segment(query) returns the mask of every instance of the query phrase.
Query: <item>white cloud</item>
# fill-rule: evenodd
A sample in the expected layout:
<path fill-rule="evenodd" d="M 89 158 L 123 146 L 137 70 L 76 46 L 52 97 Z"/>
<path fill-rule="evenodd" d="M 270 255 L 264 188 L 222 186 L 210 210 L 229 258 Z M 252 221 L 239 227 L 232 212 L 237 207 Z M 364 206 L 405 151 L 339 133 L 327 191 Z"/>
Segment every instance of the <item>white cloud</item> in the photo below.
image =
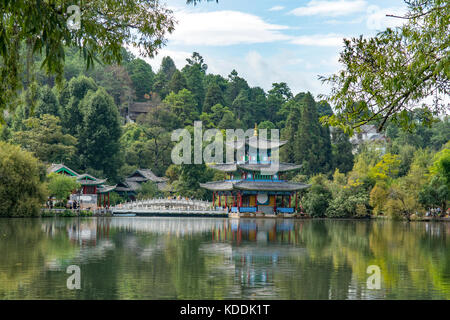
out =
<path fill-rule="evenodd" d="M 274 6 L 267 11 L 280 11 L 284 9 L 286 7 L 282 6 Z"/>
<path fill-rule="evenodd" d="M 288 26 L 272 24 L 266 22 L 259 17 L 254 15 L 237 11 L 190 12 L 184 11 L 174 13 L 179 22 L 176 27 L 174 33 L 168 37 L 169 41 L 174 44 L 191 45 L 206 45 L 223 46 L 241 44 L 266 43 L 283 40 L 288 40 L 290 37 L 280 32 L 290 28 Z"/>
<path fill-rule="evenodd" d="M 365 1 L 361 0 L 355 0 L 351 1 L 347 0 L 331 1 L 327 1 L 313 0 L 308 2 L 306 6 L 296 8 L 289 13 L 299 16 L 311 16 L 315 15 L 328 16 L 333 17 L 346 15 L 358 12 L 364 11 L 367 5 Z"/>
<path fill-rule="evenodd" d="M 366 20 L 366 24 L 369 29 L 381 31 L 389 27 L 393 28 L 402 25 L 404 22 L 404 20 L 399 18 L 389 17 L 385 16 L 388 14 L 392 14 L 400 16 L 405 15 L 407 10 L 406 7 L 401 7 L 381 8 L 375 5 L 372 5 L 368 7 L 366 12 L 367 16 Z"/>
<path fill-rule="evenodd" d="M 317 46 L 336 47 L 343 45 L 343 36 L 335 34 L 328 34 L 324 35 L 320 34 L 314 35 L 307 35 L 294 37 L 290 42 L 293 44 L 313 46 Z"/>

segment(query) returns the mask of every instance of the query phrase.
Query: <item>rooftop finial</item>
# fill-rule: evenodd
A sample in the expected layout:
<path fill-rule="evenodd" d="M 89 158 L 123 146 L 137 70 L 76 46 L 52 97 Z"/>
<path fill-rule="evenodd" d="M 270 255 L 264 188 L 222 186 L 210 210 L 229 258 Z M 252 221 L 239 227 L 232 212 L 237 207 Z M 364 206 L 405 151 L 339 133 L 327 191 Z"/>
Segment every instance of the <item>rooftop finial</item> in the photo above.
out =
<path fill-rule="evenodd" d="M 255 123 L 254 134 L 254 136 L 258 136 L 258 132 L 257 123 Z"/>

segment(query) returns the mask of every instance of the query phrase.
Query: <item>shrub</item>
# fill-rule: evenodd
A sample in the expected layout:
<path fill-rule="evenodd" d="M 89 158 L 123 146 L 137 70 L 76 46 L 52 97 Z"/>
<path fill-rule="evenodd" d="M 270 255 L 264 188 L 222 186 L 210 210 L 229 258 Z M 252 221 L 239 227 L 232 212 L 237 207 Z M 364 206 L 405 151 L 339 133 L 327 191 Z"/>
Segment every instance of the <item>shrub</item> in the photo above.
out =
<path fill-rule="evenodd" d="M 310 214 L 313 217 L 324 217 L 329 204 L 329 199 L 332 199 L 332 194 L 328 189 L 321 185 L 313 185 L 303 198 L 303 207 L 306 213 Z"/>
<path fill-rule="evenodd" d="M 353 189 L 344 189 L 331 201 L 329 206 L 326 211 L 326 216 L 334 218 L 359 217 L 364 217 L 368 215 L 368 197 L 365 193 L 361 192 L 357 192 Z"/>

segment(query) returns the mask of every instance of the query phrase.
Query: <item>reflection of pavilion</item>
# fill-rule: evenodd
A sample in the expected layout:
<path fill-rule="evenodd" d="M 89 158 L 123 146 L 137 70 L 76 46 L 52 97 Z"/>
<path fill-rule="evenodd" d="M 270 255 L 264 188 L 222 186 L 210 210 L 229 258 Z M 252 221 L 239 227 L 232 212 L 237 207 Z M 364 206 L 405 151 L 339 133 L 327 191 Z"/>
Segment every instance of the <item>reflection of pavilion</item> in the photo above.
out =
<path fill-rule="evenodd" d="M 258 296 L 270 295 L 274 278 L 274 274 L 279 270 L 280 266 L 286 263 L 290 260 L 306 254 L 306 248 L 297 246 L 298 242 L 295 234 L 301 230 L 302 224 L 291 220 L 285 220 L 281 221 L 256 219 L 252 220 L 242 219 L 234 219 L 213 230 L 213 239 L 214 243 L 201 246 L 203 251 L 218 254 L 223 254 L 228 265 L 233 267 L 235 280 L 242 286 L 234 290 L 249 290 L 254 294 Z M 219 244 L 221 250 L 217 250 Z"/>
<path fill-rule="evenodd" d="M 256 219 L 233 219 L 219 228 L 215 228 L 213 231 L 213 240 L 218 241 L 230 241 L 235 242 L 239 245 L 243 241 L 254 241 L 262 243 L 266 242 L 277 243 L 287 243 L 294 244 L 298 243 L 298 233 L 302 228 L 304 222 L 295 222 L 291 220 L 286 220 Z"/>

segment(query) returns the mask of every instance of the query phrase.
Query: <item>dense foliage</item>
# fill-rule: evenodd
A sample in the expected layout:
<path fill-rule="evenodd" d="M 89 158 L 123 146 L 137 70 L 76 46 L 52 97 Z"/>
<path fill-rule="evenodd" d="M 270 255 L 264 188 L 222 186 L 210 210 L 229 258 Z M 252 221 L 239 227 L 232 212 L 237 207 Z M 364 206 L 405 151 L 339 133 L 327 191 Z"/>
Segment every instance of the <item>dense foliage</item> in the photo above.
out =
<path fill-rule="evenodd" d="M 363 217 L 369 214 L 411 217 L 437 207 L 446 210 L 449 193 L 448 179 L 448 142 L 450 138 L 449 119 L 435 117 L 428 107 L 421 107 L 418 102 L 432 92 L 448 93 L 448 37 L 444 37 L 449 5 L 439 0 L 427 0 L 420 6 L 412 6 L 405 27 L 387 31 L 372 39 L 353 39 L 347 42 L 341 58 L 345 71 L 327 79 L 334 87 L 329 102 L 320 100 L 308 92 L 293 93 L 286 82 L 274 83 L 267 92 L 259 87 L 253 87 L 234 69 L 226 77 L 208 72 L 208 65 L 200 53 L 194 52 L 183 67 L 178 68 L 171 57 L 164 57 L 158 70 L 153 70 L 149 63 L 125 50 L 118 42 L 141 44 L 148 57 L 163 44 L 164 34 L 173 30 L 171 12 L 155 1 L 126 1 L 119 9 L 115 0 L 110 9 L 103 0 L 95 4 L 97 18 L 106 14 L 104 25 L 92 20 L 77 32 L 68 34 L 65 27 L 46 34 L 49 43 L 41 43 L 28 28 L 42 25 L 46 20 L 58 26 L 67 4 L 62 0 L 56 16 L 49 15 L 48 5 L 53 1 L 43 1 L 42 17 L 36 17 L 35 8 L 27 8 L 31 25 L 27 26 L 20 21 L 16 35 L 7 18 L 0 41 L 2 76 L 6 90 L 0 101 L 0 111 L 7 96 L 14 105 L 2 117 L 5 123 L 0 129 L 0 140 L 19 145 L 45 164 L 64 163 L 75 170 L 107 178 L 110 183 L 118 183 L 137 168 L 150 168 L 156 175 L 169 177 L 169 190 L 177 195 L 210 199 L 211 193 L 199 187 L 199 183 L 223 178 L 223 174 L 211 170 L 205 165 L 174 165 L 171 160 L 172 130 L 187 127 L 191 132 L 194 121 L 202 121 L 203 129 L 252 129 L 256 123 L 259 129 L 280 129 L 281 139 L 290 141 L 280 152 L 281 161 L 303 165 L 298 172 L 290 172 L 286 178 L 313 184 L 303 195 L 302 202 L 305 212 L 318 217 Z M 383 128 L 379 133 L 383 138 L 363 144 L 358 139 L 350 141 L 349 132 L 365 123 Z M 142 31 L 143 36 L 138 42 L 126 27 L 117 24 L 128 18 L 136 24 L 132 28 Z M 151 184 L 144 186 L 139 196 L 161 196 L 161 192 Z M 86 32 L 86 41 L 103 37 L 104 45 L 79 43 L 79 32 Z M 13 19 L 26 4 L 19 2 L 18 9 L 0 3 L 0 8 L 7 11 Z M 109 10 L 118 10 L 124 14 L 116 19 L 108 15 Z M 18 68 L 17 63 L 27 60 L 27 72 Z M 56 41 L 55 52 L 42 50 Z M 138 116 L 134 112 L 143 106 L 148 110 Z M 89 67 L 95 57 L 99 60 L 94 69 Z M 145 14 L 137 15 L 137 10 L 148 8 Z M 36 48 L 29 59 L 25 59 L 30 49 Z M 68 38 L 64 46 L 59 40 Z M 115 194 L 113 202 L 121 201 Z M 160 23 L 153 29 L 156 18 Z M 413 25 L 420 20 L 424 25 Z"/>
<path fill-rule="evenodd" d="M 380 131 L 390 120 L 407 129 L 415 123 L 408 112 L 423 103 L 422 123 L 429 124 L 433 117 L 449 108 L 447 99 L 450 93 L 450 39 L 449 35 L 450 5 L 447 0 L 405 1 L 410 8 L 404 17 L 392 17 L 406 21 L 402 26 L 394 29 L 389 28 L 372 38 L 356 37 L 345 41 L 345 47 L 340 56 L 342 70 L 329 77 L 320 77 L 325 82 L 331 84 L 333 90 L 327 99 L 336 107 L 337 113 L 323 118 L 325 122 L 334 126 L 338 126 L 350 132 L 364 124 L 376 122 Z"/>
<path fill-rule="evenodd" d="M 45 180 L 45 169 L 39 161 L 30 152 L 22 150 L 19 146 L 16 146 L 0 141 L 0 216 L 38 216 L 41 205 L 45 202 L 47 194 Z"/>

